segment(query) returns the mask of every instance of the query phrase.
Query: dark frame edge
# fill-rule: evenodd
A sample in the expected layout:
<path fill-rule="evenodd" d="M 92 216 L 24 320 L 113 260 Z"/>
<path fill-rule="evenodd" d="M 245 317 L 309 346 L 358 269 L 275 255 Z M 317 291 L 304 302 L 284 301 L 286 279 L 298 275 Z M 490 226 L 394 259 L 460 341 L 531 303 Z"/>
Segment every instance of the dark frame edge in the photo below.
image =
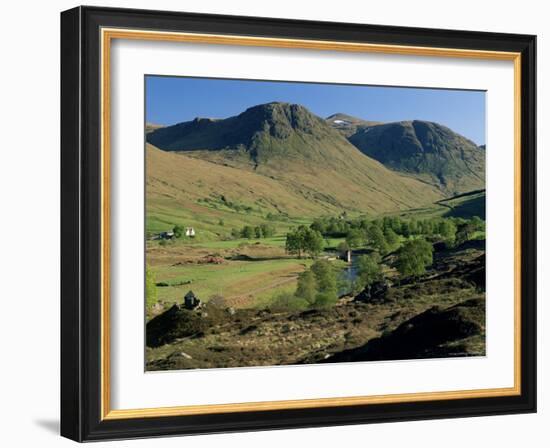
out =
<path fill-rule="evenodd" d="M 525 36 L 524 47 L 521 52 L 521 194 L 521 294 L 522 298 L 521 309 L 521 348 L 522 352 L 521 367 L 522 374 L 521 383 L 522 395 L 525 399 L 529 412 L 536 413 L 537 409 L 537 191 L 537 162 L 536 139 L 537 120 L 536 113 L 537 103 L 536 99 L 537 83 L 537 35 Z"/>
<path fill-rule="evenodd" d="M 81 362 L 80 357 L 82 350 L 80 345 L 82 325 L 81 319 L 80 260 L 81 254 L 80 243 L 80 220 L 81 114 L 81 51 L 80 47 L 81 37 L 81 8 L 78 7 L 61 13 L 60 47 L 61 51 L 61 154 L 60 158 L 61 170 L 61 332 L 61 375 L 60 432 L 62 436 L 77 441 L 83 441 L 82 426 L 82 393 Z"/>

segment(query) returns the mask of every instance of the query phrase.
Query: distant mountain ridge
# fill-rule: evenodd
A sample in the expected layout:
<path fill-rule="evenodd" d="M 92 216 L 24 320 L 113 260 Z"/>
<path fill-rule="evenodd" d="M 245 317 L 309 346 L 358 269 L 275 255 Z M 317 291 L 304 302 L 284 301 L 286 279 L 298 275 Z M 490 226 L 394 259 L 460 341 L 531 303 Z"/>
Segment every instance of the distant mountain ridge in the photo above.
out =
<path fill-rule="evenodd" d="M 360 129 L 366 128 L 378 124 L 382 124 L 382 122 L 376 121 L 372 121 L 366 120 L 342 113 L 337 113 L 329 116 L 325 119 L 332 127 L 344 135 L 346 138 L 356 133 Z"/>
<path fill-rule="evenodd" d="M 250 107 L 239 115 L 223 119 L 199 118 L 160 129 L 148 136 L 148 142 L 162 149 L 176 151 L 206 149 L 216 150 L 223 149 L 246 149 L 253 153 L 261 146 L 261 138 L 263 134 L 281 140 L 290 137 L 292 131 L 296 131 L 311 134 L 318 130 L 323 121 L 311 113 L 304 107 L 296 104 L 274 102 Z"/>
<path fill-rule="evenodd" d="M 301 105 L 279 102 L 273 102 L 250 107 L 238 115 L 224 119 L 200 118 L 170 126 L 151 129 L 146 134 L 147 143 L 165 151 L 180 152 L 192 157 L 235 168 L 250 170 L 288 184 L 308 197 L 315 196 L 336 207 L 350 207 L 360 209 L 368 204 L 367 210 L 387 210 L 418 206 L 467 191 L 484 188 L 485 151 L 466 138 L 439 124 L 417 120 L 391 123 L 369 121 L 341 113 L 332 115 L 323 120 Z M 362 195 L 369 195 L 369 201 L 358 197 Z"/>
<path fill-rule="evenodd" d="M 301 105 L 275 102 L 251 107 L 239 115 L 224 119 L 198 119 L 159 129 L 145 135 L 148 143 L 159 149 L 214 163 L 218 165 L 245 170 L 278 182 L 294 197 L 298 196 L 316 205 L 318 213 L 332 213 L 336 211 L 353 210 L 368 213 L 380 213 L 411 208 L 434 202 L 444 197 L 439 190 L 425 183 L 389 170 L 380 163 L 362 153 L 323 119 L 313 114 Z M 216 190 L 223 194 L 223 185 L 216 185 Z"/>
<path fill-rule="evenodd" d="M 356 132 L 348 137 L 349 141 L 365 154 L 381 162 L 390 169 L 415 176 L 438 187 L 447 194 L 452 195 L 485 187 L 485 147 L 478 146 L 470 140 L 456 133 L 447 127 L 433 122 L 417 120 L 381 124 L 361 128 Z"/>
<path fill-rule="evenodd" d="M 275 164 L 277 169 L 291 162 L 305 161 L 312 163 L 331 164 L 333 160 L 339 158 L 342 152 L 355 153 L 354 149 L 344 137 L 333 129 L 327 122 L 300 105 L 280 102 L 273 102 L 251 107 L 238 115 L 224 119 L 209 119 L 199 118 L 157 130 L 147 134 L 147 141 L 158 148 L 169 151 L 208 151 L 221 153 L 226 160 L 238 160 L 242 163 L 249 162 L 264 168 L 271 164 Z M 220 162 L 218 155 L 201 155 Z"/>

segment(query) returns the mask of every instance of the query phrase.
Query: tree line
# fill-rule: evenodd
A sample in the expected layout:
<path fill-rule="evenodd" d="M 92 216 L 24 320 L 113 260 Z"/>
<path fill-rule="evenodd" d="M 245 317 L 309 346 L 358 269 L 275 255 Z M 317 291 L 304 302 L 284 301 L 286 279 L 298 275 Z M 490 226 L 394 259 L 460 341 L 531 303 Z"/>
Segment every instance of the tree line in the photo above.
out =
<path fill-rule="evenodd" d="M 378 281 L 385 281 L 382 257 L 391 252 L 395 254 L 394 265 L 401 277 L 415 277 L 423 275 L 433 262 L 433 243 L 441 241 L 450 247 L 458 245 L 472 238 L 476 233 L 485 231 L 485 222 L 477 217 L 471 219 L 453 218 L 439 218 L 419 220 L 405 220 L 398 217 L 386 217 L 381 219 L 369 220 L 344 220 L 340 218 L 317 218 L 309 227 L 302 225 L 292 229 L 287 233 L 285 249 L 288 253 L 296 255 L 300 258 L 306 254 L 316 259 L 324 248 L 324 239 L 328 237 L 346 238 L 339 246 L 340 251 L 364 247 L 371 248 L 371 253 L 359 255 L 356 263 L 357 275 L 351 290 L 356 293 Z M 311 307 L 325 307 L 336 303 L 338 296 L 338 269 L 327 260 L 317 260 L 310 268 L 299 275 L 296 291 L 294 297 L 295 305 Z"/>
<path fill-rule="evenodd" d="M 257 226 L 246 225 L 240 229 L 232 229 L 231 234 L 232 238 L 236 239 L 240 238 L 253 239 L 269 238 L 274 236 L 277 230 L 272 225 L 263 223 Z"/>
<path fill-rule="evenodd" d="M 330 237 L 346 238 L 337 248 L 341 251 L 369 247 L 377 251 L 382 256 L 398 250 L 406 240 L 422 238 L 430 242 L 444 241 L 448 247 L 453 247 L 471 239 L 476 233 L 485 231 L 485 222 L 477 217 L 471 219 L 455 218 L 438 218 L 419 220 L 414 219 L 406 220 L 396 217 L 385 217 L 381 219 L 369 220 L 365 219 L 351 220 L 345 220 L 338 218 L 318 218 L 308 227 L 303 225 L 293 228 L 287 233 L 285 248 L 287 253 L 301 257 L 306 254 L 314 258 L 318 256 L 325 246 L 324 239 Z"/>
<path fill-rule="evenodd" d="M 345 244 L 341 245 L 340 249 L 352 249 L 368 246 L 374 248 L 384 255 L 399 248 L 402 240 L 417 237 L 423 237 L 431 242 L 443 241 L 450 247 L 461 244 L 472 238 L 475 233 L 485 231 L 485 222 L 478 217 L 474 217 L 470 219 L 458 218 L 403 219 L 395 216 L 371 220 L 365 218 L 350 220 L 345 220 L 335 217 L 315 219 L 310 228 L 320 233 L 322 237 L 345 238 Z"/>

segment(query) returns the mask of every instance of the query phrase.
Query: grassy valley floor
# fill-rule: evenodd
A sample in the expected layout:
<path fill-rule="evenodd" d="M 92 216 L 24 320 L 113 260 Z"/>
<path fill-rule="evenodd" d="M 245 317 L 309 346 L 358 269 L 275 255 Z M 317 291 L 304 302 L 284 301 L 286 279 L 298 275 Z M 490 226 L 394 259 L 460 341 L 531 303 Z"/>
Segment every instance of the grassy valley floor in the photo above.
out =
<path fill-rule="evenodd" d="M 226 307 L 243 308 L 259 308 L 267 306 L 271 298 L 281 291 L 295 291 L 297 276 L 312 264 L 312 259 L 299 259 L 285 254 L 283 237 L 275 237 L 270 239 L 254 240 L 241 239 L 230 241 L 199 243 L 193 245 L 181 244 L 161 246 L 156 243 L 149 243 L 147 260 L 157 279 L 159 301 L 166 307 L 173 303 L 181 303 L 185 294 L 191 289 L 201 300 L 207 301 L 214 296 L 223 296 Z"/>

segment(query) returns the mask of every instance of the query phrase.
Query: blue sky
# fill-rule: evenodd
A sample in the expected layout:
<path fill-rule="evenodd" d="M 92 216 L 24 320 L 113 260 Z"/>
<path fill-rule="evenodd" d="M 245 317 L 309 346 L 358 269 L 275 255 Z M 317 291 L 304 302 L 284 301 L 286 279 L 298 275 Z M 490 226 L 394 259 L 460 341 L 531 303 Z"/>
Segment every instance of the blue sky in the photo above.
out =
<path fill-rule="evenodd" d="M 368 120 L 385 122 L 418 119 L 439 122 L 479 144 L 485 144 L 485 91 L 475 91 L 409 88 L 326 84 L 214 79 L 175 77 L 146 76 L 146 122 L 167 125 L 191 120 L 197 117 L 224 118 L 235 115 L 254 105 L 275 101 L 301 104 L 317 115 L 324 117 L 340 112 Z"/>

